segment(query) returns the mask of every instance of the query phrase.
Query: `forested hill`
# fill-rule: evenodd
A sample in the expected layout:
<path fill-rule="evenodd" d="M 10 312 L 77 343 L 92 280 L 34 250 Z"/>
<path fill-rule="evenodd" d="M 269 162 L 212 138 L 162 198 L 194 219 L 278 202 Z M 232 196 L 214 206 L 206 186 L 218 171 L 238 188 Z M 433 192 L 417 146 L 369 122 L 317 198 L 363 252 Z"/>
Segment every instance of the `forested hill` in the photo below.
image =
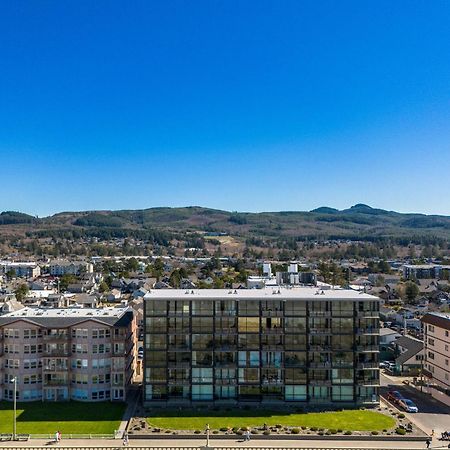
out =
<path fill-rule="evenodd" d="M 43 236 L 50 235 L 73 237 L 93 236 L 106 237 L 125 237 L 130 236 L 155 239 L 164 239 L 188 233 L 211 234 L 225 234 L 247 240 L 288 238 L 301 239 L 333 239 L 372 240 L 388 238 L 406 242 L 410 240 L 428 242 L 435 240 L 446 240 L 450 238 L 450 217 L 444 216 L 416 214 L 407 214 L 373 208 L 363 204 L 357 204 L 348 209 L 340 210 L 328 207 L 322 207 L 308 212 L 302 211 L 266 212 L 258 213 L 231 212 L 200 207 L 156 208 L 136 210 L 72 212 L 62 212 L 49 217 L 39 218 L 22 213 L 9 211 L 0 213 L 0 235 L 23 234 L 30 236 Z"/>

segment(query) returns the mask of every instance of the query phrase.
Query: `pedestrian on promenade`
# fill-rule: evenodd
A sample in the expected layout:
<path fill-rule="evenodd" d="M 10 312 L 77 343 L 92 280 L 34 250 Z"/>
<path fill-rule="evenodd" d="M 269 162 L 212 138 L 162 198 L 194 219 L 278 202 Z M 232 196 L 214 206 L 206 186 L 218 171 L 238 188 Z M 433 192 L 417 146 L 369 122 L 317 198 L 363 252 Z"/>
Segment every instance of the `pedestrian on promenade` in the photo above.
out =
<path fill-rule="evenodd" d="M 60 431 L 56 432 L 58 433 L 58 442 L 62 441 L 61 440 L 61 436 L 62 436 Z"/>
<path fill-rule="evenodd" d="M 58 443 L 59 435 L 59 431 L 56 431 L 55 434 L 55 443 Z"/>
<path fill-rule="evenodd" d="M 123 446 L 128 446 L 129 442 L 127 433 L 124 433 L 123 440 Z"/>
<path fill-rule="evenodd" d="M 431 440 L 429 437 L 426 441 L 426 448 L 429 449 L 431 444 Z"/>

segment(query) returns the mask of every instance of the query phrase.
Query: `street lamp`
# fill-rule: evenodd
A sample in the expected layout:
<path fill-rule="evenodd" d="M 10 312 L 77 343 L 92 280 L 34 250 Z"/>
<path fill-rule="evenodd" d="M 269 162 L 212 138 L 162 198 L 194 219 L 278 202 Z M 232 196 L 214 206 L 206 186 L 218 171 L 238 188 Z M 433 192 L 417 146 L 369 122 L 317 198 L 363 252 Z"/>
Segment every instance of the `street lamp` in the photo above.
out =
<path fill-rule="evenodd" d="M 206 445 L 207 449 L 209 447 L 210 433 L 210 428 L 209 424 L 206 424 Z"/>
<path fill-rule="evenodd" d="M 13 440 L 17 439 L 16 438 L 16 419 L 17 401 L 17 397 L 16 399 L 17 393 L 17 377 L 15 377 L 11 380 L 14 382 L 14 392 L 13 405 L 14 410 L 13 415 Z"/>

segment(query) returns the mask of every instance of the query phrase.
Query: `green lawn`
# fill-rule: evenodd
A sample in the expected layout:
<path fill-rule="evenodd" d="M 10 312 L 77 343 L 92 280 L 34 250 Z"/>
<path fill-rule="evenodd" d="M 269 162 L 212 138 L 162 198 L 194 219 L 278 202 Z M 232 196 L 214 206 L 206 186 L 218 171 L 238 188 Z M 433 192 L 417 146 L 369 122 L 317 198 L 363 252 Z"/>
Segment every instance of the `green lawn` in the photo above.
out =
<path fill-rule="evenodd" d="M 177 430 L 203 430 L 208 422 L 212 430 L 223 427 L 248 427 L 280 424 L 284 426 L 307 427 L 315 427 L 327 429 L 339 429 L 355 431 L 367 431 L 389 429 L 395 425 L 395 419 L 380 413 L 366 410 L 347 410 L 334 412 L 312 413 L 294 413 L 266 410 L 255 407 L 255 411 L 247 410 L 225 411 L 173 411 L 155 410 L 150 413 L 147 420 L 150 425 L 161 428 Z"/>
<path fill-rule="evenodd" d="M 31 402 L 17 404 L 17 433 L 42 434 L 51 434 L 58 430 L 63 434 L 111 434 L 119 426 L 125 407 L 125 403 L 114 403 L 108 402 L 94 403 L 72 402 Z M 0 402 L 0 433 L 12 433 L 13 425 L 13 402 Z"/>

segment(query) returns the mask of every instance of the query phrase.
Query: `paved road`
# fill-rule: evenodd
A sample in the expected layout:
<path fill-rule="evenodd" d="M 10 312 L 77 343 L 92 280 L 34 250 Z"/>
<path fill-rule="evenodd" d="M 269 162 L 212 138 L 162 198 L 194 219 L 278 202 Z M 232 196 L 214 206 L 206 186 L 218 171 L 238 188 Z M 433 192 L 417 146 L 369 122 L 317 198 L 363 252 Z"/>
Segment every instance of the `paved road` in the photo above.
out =
<path fill-rule="evenodd" d="M 450 407 L 442 403 L 428 395 L 413 387 L 408 386 L 392 377 L 381 374 L 380 378 L 381 384 L 380 393 L 385 400 L 387 392 L 391 390 L 398 390 L 403 396 L 412 400 L 418 406 L 419 413 L 413 414 L 409 414 L 405 412 L 406 416 L 414 423 L 427 433 L 430 434 L 433 429 L 435 432 L 435 438 L 432 445 L 438 444 L 437 437 L 439 437 L 442 431 L 450 430 Z M 439 444 L 444 446 L 444 443 Z"/>

